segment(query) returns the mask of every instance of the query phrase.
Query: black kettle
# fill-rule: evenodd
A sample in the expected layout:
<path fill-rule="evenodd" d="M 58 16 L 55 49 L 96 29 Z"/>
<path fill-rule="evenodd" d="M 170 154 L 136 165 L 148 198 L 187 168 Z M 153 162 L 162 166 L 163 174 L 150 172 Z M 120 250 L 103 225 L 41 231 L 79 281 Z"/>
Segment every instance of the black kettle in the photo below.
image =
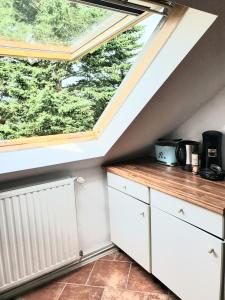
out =
<path fill-rule="evenodd" d="M 181 141 L 180 141 L 176 149 L 176 157 L 178 162 L 182 167 L 184 170 L 188 171 L 192 171 L 192 153 L 199 153 L 199 147 L 200 143 L 195 141 L 189 140 L 183 140 Z"/>

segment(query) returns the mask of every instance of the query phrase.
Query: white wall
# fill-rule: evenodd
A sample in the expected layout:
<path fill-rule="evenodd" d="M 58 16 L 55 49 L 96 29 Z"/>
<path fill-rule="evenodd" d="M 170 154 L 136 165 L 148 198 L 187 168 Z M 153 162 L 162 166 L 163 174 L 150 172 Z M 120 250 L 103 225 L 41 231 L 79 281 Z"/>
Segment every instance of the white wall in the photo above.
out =
<path fill-rule="evenodd" d="M 177 0 L 176 2 L 182 5 L 183 5 L 197 9 L 205 11 L 211 13 L 218 13 L 222 6 L 224 9 L 225 5 L 225 2 L 220 0 L 221 1 L 213 0 L 203 0 L 205 1 L 199 0 Z"/>
<path fill-rule="evenodd" d="M 101 167 L 97 168 L 90 168 L 77 171 L 74 172 L 74 175 L 81 176 L 87 181 L 83 184 L 76 184 L 77 208 L 78 228 L 80 244 L 82 249 L 85 253 L 96 250 L 110 243 L 109 225 L 108 206 L 107 187 L 106 176 Z"/>
<path fill-rule="evenodd" d="M 212 46 L 203 48 L 202 56 L 198 58 L 207 65 L 209 70 L 206 75 L 205 69 L 200 69 L 201 73 L 195 84 L 203 95 L 207 95 L 209 89 L 217 85 L 222 87 L 214 94 L 205 105 L 201 105 L 198 109 L 194 110 L 192 114 L 180 125 L 171 133 L 167 136 L 174 138 L 181 137 L 187 139 L 191 139 L 199 141 L 202 141 L 202 132 L 209 130 L 216 130 L 220 131 L 224 134 L 223 137 L 222 150 L 223 166 L 225 169 L 225 38 L 224 34 L 225 14 L 225 1 L 221 1 L 183 0 L 179 0 L 179 3 L 185 5 L 193 7 L 193 8 L 202 9 L 211 13 L 218 13 L 219 17 L 215 24 L 213 26 L 210 31 L 214 32 L 214 37 L 211 41 Z M 209 59 L 205 59 L 205 53 L 206 51 Z M 206 81 L 205 76 L 210 76 Z M 213 64 L 210 56 L 213 57 Z M 194 79 L 196 78 L 196 74 L 194 74 Z M 193 98 L 197 101 L 199 99 Z"/>
<path fill-rule="evenodd" d="M 224 66 L 221 63 L 216 70 L 214 63 L 218 61 L 211 54 L 215 47 L 219 48 L 218 54 L 223 58 L 225 54 L 224 48 L 220 47 L 220 44 L 215 42 L 220 32 L 222 46 L 225 41 L 220 25 L 217 23 L 213 30 L 208 33 L 207 37 L 200 42 L 200 46 L 191 51 L 192 54 L 185 59 L 167 81 L 143 111 L 129 127 L 115 146 L 105 158 L 92 159 L 75 163 L 66 163 L 58 165 L 9 173 L 0 176 L 1 187 L 32 182 L 36 182 L 41 179 L 52 178 L 66 176 L 82 176 L 86 179 L 86 184 L 78 186 L 79 196 L 77 200 L 79 213 L 78 218 L 81 246 L 84 251 L 88 252 L 109 243 L 109 228 L 107 210 L 106 180 L 105 175 L 100 166 L 102 162 L 110 158 L 114 158 L 148 148 L 151 143 L 162 134 L 165 134 L 177 127 L 195 110 L 203 103 L 215 94 L 224 79 L 220 77 L 225 74 Z M 21 157 L 26 160 L 28 156 L 26 150 L 24 154 L 14 158 L 13 160 L 3 156 L 1 163 L 6 166 L 11 163 L 12 167 L 7 169 L 13 170 L 13 164 L 20 164 Z M 76 160 L 82 154 L 82 150 L 77 154 L 71 146 L 66 158 L 73 156 Z M 34 166 L 39 166 L 38 161 L 44 157 L 47 161 L 47 156 L 40 156 L 36 155 L 38 151 L 29 156 L 30 160 L 34 160 L 38 163 Z M 207 90 L 199 90 L 199 81 L 208 83 Z M 217 74 L 219 79 L 217 83 L 208 79 Z M 63 150 L 60 148 L 56 155 L 60 157 L 64 154 Z M 91 147 L 92 154 L 95 155 L 99 150 L 97 146 L 93 150 Z M 148 97 L 150 95 L 145 93 L 142 98 Z M 90 148 L 90 143 L 86 143 L 86 147 Z M 135 101 L 139 102 L 139 94 Z M 108 133 L 109 137 L 113 133 Z"/>
<path fill-rule="evenodd" d="M 14 188 L 18 186 L 28 185 L 42 181 L 70 176 L 74 177 L 79 175 L 85 179 L 85 184 L 80 184 L 76 183 L 76 193 L 78 228 L 81 249 L 86 253 L 90 252 L 110 244 L 109 229 L 108 207 L 107 194 L 106 175 L 104 171 L 100 166 L 102 162 L 98 159 L 94 159 L 85 161 L 74 163 L 30 170 L 6 174 L 0 176 L 0 185 L 1 189 L 5 189 Z"/>
<path fill-rule="evenodd" d="M 194 9 L 188 8 L 171 34 L 158 52 L 157 48 L 162 42 L 163 29 L 167 37 L 166 28 L 173 28 L 174 21 L 173 14 L 177 15 L 175 10 L 168 21 L 168 25 L 162 29 L 161 34 L 155 36 L 155 39 L 150 38 L 146 44 L 123 82 L 115 94 L 120 99 L 121 95 L 125 94 L 126 99 L 120 107 L 116 114 L 108 124 L 97 140 L 82 141 L 75 143 L 55 145 L 51 145 L 44 147 L 2 152 L 0 154 L 0 173 L 6 173 L 44 167 L 89 159 L 105 155 L 147 103 L 152 101 L 152 98 L 185 57 L 216 19 L 216 15 L 207 13 Z M 136 83 L 136 78 L 132 78 L 132 74 L 141 72 Z M 133 80 L 132 89 L 130 90 L 131 83 L 126 83 Z M 151 45 L 154 39 L 155 46 Z M 128 96 L 124 90 L 129 91 Z"/>
<path fill-rule="evenodd" d="M 224 134 L 222 147 L 223 151 L 223 165 L 225 168 L 225 88 L 223 88 L 216 96 L 205 105 L 198 110 L 186 121 L 173 132 L 169 137 L 177 138 L 192 139 L 190 140 L 202 141 L 202 132 L 209 130 L 216 130 L 220 131 Z"/>
<path fill-rule="evenodd" d="M 225 16 L 225 1 L 217 0 L 185 0 L 179 0 L 178 2 L 191 5 L 193 7 L 217 14 L 218 18 L 167 80 L 151 100 L 114 145 L 107 154 L 105 158 L 106 161 L 116 160 L 130 156 L 136 156 L 149 153 L 152 144 L 159 138 L 167 135 L 178 127 L 187 120 L 203 105 L 212 99 L 225 86 L 225 36 L 224 32 Z"/>

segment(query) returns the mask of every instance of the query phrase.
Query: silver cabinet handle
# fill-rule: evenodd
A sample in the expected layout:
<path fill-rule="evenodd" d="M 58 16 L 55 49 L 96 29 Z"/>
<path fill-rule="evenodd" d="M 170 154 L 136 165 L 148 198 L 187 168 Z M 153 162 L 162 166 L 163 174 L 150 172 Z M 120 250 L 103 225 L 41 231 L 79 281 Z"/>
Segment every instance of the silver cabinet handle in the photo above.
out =
<path fill-rule="evenodd" d="M 145 215 L 143 211 L 142 213 L 139 214 L 143 217 L 145 216 Z"/>
<path fill-rule="evenodd" d="M 209 249 L 208 253 L 211 254 L 212 254 L 216 255 L 215 251 L 212 247 L 211 249 Z"/>
<path fill-rule="evenodd" d="M 126 190 L 126 186 L 121 187 L 125 190 Z"/>
<path fill-rule="evenodd" d="M 184 210 L 182 208 L 177 211 L 179 212 L 177 213 L 184 214 Z"/>

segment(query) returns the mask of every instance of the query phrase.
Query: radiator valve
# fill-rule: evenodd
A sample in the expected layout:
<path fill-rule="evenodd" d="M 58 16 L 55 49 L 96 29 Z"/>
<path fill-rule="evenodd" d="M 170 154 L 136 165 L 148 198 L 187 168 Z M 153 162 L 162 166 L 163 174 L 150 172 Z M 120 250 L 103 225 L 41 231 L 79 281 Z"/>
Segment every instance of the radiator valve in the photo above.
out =
<path fill-rule="evenodd" d="M 83 184 L 85 183 L 85 179 L 82 177 L 77 177 L 76 180 L 78 183 Z"/>

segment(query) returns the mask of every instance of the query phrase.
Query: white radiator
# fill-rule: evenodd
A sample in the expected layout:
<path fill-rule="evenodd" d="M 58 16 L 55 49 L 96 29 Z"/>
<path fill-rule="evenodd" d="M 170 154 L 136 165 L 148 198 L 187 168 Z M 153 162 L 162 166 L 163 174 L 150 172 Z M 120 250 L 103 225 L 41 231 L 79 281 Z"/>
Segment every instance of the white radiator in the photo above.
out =
<path fill-rule="evenodd" d="M 74 180 L 71 178 L 46 183 L 0 193 L 0 292 L 1 292 L 60 267 L 65 265 L 79 258 L 79 253 L 74 186 Z"/>

